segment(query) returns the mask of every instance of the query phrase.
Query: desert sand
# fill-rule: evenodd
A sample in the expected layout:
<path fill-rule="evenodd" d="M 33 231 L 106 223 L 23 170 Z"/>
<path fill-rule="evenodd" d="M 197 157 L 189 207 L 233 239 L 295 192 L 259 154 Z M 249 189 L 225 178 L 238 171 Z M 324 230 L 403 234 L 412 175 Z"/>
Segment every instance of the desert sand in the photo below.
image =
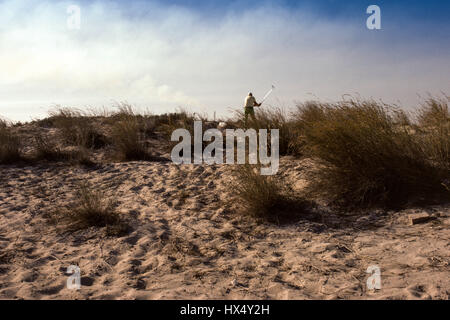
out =
<path fill-rule="evenodd" d="M 0 298 L 7 299 L 448 299 L 450 292 L 450 206 L 440 206 L 391 212 L 374 211 L 364 215 L 337 216 L 331 210 L 314 219 L 306 218 L 287 225 L 264 223 L 236 213 L 236 203 L 231 199 L 227 188 L 231 178 L 228 166 L 188 165 L 182 166 L 166 162 L 101 163 L 93 169 L 61 164 L 45 164 L 29 166 L 0 166 Z M 118 199 L 120 213 L 130 219 L 132 231 L 124 237 L 107 237 L 97 228 L 72 233 L 59 232 L 44 219 L 46 211 L 73 200 L 75 186 L 81 180 L 108 190 L 109 195 Z M 282 158 L 279 173 L 296 181 L 298 189 L 304 185 L 304 161 Z M 377 264 L 381 269 L 382 289 L 370 290 L 366 287 L 367 267 Z M 71 290 L 66 287 L 68 265 L 78 265 L 81 270 L 81 290 Z M 434 220 L 410 226 L 409 217 L 417 212 L 428 212 Z"/>

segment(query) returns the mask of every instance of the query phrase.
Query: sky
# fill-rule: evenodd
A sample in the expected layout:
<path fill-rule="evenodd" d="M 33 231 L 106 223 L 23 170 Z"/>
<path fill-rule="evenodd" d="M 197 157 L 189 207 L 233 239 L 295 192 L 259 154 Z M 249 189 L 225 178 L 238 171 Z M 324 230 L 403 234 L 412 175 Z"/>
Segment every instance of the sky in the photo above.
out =
<path fill-rule="evenodd" d="M 127 102 L 155 114 L 174 111 L 180 107 L 210 116 L 227 117 L 236 109 L 242 108 L 245 96 L 251 91 L 259 100 L 274 84 L 276 89 L 266 102 L 267 106 L 291 108 L 300 102 L 308 100 L 336 101 L 349 94 L 396 103 L 410 110 L 429 94 L 450 93 L 450 0 L 408 1 L 283 0 L 279 1 L 246 0 L 222 1 L 211 0 L 125 1 L 60 1 L 0 0 L 0 116 L 15 121 L 25 121 L 46 116 L 48 111 L 57 105 L 84 108 L 112 108 L 120 102 Z M 366 25 L 368 5 L 379 5 L 381 12 L 381 30 L 369 30 Z M 80 29 L 68 28 L 68 20 L 73 21 L 73 13 L 66 11 L 71 4 L 80 7 Z"/>

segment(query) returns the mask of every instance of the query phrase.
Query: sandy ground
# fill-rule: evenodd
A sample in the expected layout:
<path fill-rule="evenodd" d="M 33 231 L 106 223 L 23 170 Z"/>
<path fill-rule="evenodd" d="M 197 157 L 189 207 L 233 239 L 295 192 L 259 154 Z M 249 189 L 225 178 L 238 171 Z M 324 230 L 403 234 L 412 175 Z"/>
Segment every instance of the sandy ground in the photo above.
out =
<path fill-rule="evenodd" d="M 450 292 L 450 207 L 434 207 L 426 209 L 411 209 L 400 212 L 375 212 L 364 216 L 340 218 L 330 213 L 317 221 L 305 220 L 282 226 L 257 222 L 234 213 L 235 205 L 225 190 L 231 178 L 226 166 L 178 166 L 171 163 L 132 162 L 101 165 L 95 170 L 78 167 L 47 165 L 28 167 L 0 166 L 0 298 L 5 299 L 339 299 L 448 299 Z M 101 236 L 99 229 L 75 233 L 59 233 L 42 217 L 49 210 L 74 199 L 74 187 L 81 180 L 105 188 L 118 200 L 121 214 L 130 218 L 133 231 L 121 238 Z M 371 264 L 381 267 L 382 289 L 374 291 L 366 289 L 367 269 Z M 71 290 L 66 287 L 68 265 L 79 265 L 83 283 L 80 290 Z M 281 173 L 301 182 L 302 162 L 282 161 Z M 410 214 L 423 211 L 433 214 L 436 220 L 412 226 L 407 221 Z"/>

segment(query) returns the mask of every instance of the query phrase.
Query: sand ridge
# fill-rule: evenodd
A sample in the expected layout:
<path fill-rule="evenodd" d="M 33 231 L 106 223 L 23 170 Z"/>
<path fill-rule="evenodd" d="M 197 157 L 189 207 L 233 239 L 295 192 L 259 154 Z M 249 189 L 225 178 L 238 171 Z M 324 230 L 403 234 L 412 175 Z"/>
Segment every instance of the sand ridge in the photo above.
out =
<path fill-rule="evenodd" d="M 278 225 L 258 222 L 235 213 L 237 204 L 231 200 L 227 190 L 231 177 L 228 166 L 189 165 L 181 166 L 167 162 L 104 163 L 93 169 L 60 165 L 39 165 L 31 167 L 0 166 L 0 298 L 5 299 L 338 299 L 448 299 L 450 291 L 450 254 L 449 207 L 431 207 L 425 210 L 437 217 L 432 222 L 410 226 L 407 222 L 409 214 L 425 209 L 413 209 L 387 214 L 378 212 L 360 217 L 349 217 L 345 223 L 331 213 L 320 220 L 305 219 L 289 225 Z M 102 236 L 99 230 L 92 229 L 74 233 L 58 232 L 43 218 L 49 209 L 74 200 L 74 188 L 80 180 L 104 188 L 117 199 L 119 212 L 130 220 L 132 232 L 120 238 Z M 301 183 L 303 162 L 285 158 L 281 163 L 280 174 Z M 366 288 L 367 267 L 375 264 L 381 267 L 382 290 L 371 291 Z M 82 286 L 80 290 L 66 289 L 67 267 L 73 263 L 81 268 Z"/>

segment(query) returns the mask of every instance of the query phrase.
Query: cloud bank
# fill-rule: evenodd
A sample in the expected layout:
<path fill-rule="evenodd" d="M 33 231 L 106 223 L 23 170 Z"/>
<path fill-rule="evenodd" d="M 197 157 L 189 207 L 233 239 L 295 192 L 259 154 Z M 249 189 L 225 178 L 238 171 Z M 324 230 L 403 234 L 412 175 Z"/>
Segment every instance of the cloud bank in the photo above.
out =
<path fill-rule="evenodd" d="M 268 103 L 290 107 L 297 101 L 315 98 L 334 100 L 347 93 L 358 93 L 365 97 L 381 98 L 388 102 L 399 101 L 407 106 L 417 104 L 417 94 L 434 93 L 449 90 L 450 81 L 449 46 L 436 37 L 423 35 L 414 36 L 420 27 L 408 29 L 391 21 L 382 31 L 366 30 L 364 9 L 355 19 L 328 19 L 307 10 L 294 9 L 268 3 L 240 8 L 238 4 L 219 15 L 213 15 L 199 9 L 154 2 L 132 2 L 116 3 L 108 1 L 80 2 L 81 20 L 80 30 L 69 30 L 67 26 L 67 7 L 77 2 L 63 2 L 15 0 L 0 2 L 0 115 L 16 120 L 28 120 L 32 117 L 43 116 L 52 104 L 76 106 L 110 106 L 115 101 L 127 101 L 157 113 L 172 111 L 180 105 L 193 111 L 226 116 L 231 108 L 240 108 L 249 90 L 261 98 L 273 83 L 278 88 Z"/>

